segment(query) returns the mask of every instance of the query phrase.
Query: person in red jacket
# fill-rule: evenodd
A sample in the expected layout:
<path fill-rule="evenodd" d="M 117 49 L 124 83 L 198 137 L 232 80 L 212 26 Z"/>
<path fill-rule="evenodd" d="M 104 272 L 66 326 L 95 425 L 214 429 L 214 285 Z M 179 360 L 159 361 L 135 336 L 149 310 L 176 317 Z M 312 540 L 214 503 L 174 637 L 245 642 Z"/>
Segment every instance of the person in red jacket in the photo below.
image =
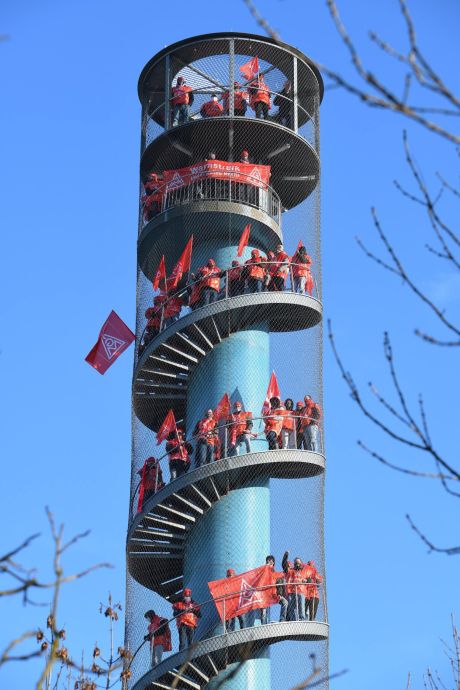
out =
<path fill-rule="evenodd" d="M 213 410 L 209 409 L 204 417 L 195 425 L 194 436 L 197 437 L 197 442 L 195 456 L 195 464 L 198 468 L 203 464 L 212 462 L 215 458 L 215 454 L 218 443 L 217 422 L 214 416 Z"/>
<path fill-rule="evenodd" d="M 279 447 L 279 441 L 282 429 L 283 421 L 284 417 L 280 399 L 276 396 L 271 398 L 270 399 L 270 408 L 268 414 L 264 416 L 265 428 L 264 430 L 268 444 L 269 450 L 277 450 Z"/>
<path fill-rule="evenodd" d="M 296 420 L 296 429 L 297 449 L 306 449 L 303 431 L 303 421 L 304 401 L 297 401 L 296 406 L 294 413 Z"/>
<path fill-rule="evenodd" d="M 188 122 L 190 117 L 190 105 L 192 105 L 194 98 L 191 87 L 187 86 L 183 76 L 178 76 L 177 78 L 176 85 L 172 89 L 172 95 L 171 99 L 172 109 L 172 127 Z"/>
<path fill-rule="evenodd" d="M 288 560 L 289 553 L 287 550 L 283 557 L 282 566 L 285 573 L 286 587 L 288 597 L 287 620 L 292 621 L 305 620 L 305 605 L 307 588 L 307 584 L 310 572 L 303 563 L 300 557 L 296 556 L 292 565 Z"/>
<path fill-rule="evenodd" d="M 171 635 L 168 620 L 157 615 L 154 610 L 148 610 L 144 615 L 145 619 L 149 622 L 148 629 L 148 633 L 144 638 L 145 641 L 150 640 L 151 660 L 151 667 L 153 668 L 161 663 L 163 652 L 168 652 L 172 650 Z"/>
<path fill-rule="evenodd" d="M 147 222 L 161 211 L 161 206 L 162 196 L 160 190 L 160 185 L 157 174 L 152 172 L 149 175 L 144 185 L 144 194 L 141 198 L 141 202 L 143 206 L 143 211 L 144 221 Z"/>
<path fill-rule="evenodd" d="M 318 439 L 319 433 L 319 425 L 322 415 L 322 411 L 320 405 L 314 401 L 309 394 L 304 397 L 305 407 L 303 413 L 302 425 L 306 449 L 316 452 L 320 452 L 320 444 Z"/>
<path fill-rule="evenodd" d="M 250 440 L 252 427 L 253 429 L 252 413 L 243 411 L 241 401 L 236 401 L 233 406 L 233 411 L 227 420 L 227 424 L 229 443 L 229 456 L 238 456 L 241 446 L 245 446 L 245 453 L 251 453 L 251 445 Z"/>
<path fill-rule="evenodd" d="M 290 397 L 285 400 L 283 411 L 283 421 L 281 434 L 282 446 L 283 450 L 288 448 L 293 449 L 296 447 L 295 439 L 296 437 L 296 420 L 294 416 L 293 401 Z"/>
<path fill-rule="evenodd" d="M 200 299 L 200 306 L 204 306 L 217 301 L 220 290 L 220 278 L 223 273 L 220 268 L 218 268 L 215 261 L 211 258 L 204 267 L 199 269 L 199 276 L 201 276 L 200 287 L 201 294 Z"/>
<path fill-rule="evenodd" d="M 294 292 L 304 294 L 308 292 L 311 296 L 313 288 L 313 278 L 311 272 L 312 261 L 310 256 L 306 253 L 306 249 L 302 244 L 296 252 L 296 253 L 292 258 L 292 272 L 294 285 L 293 288 Z"/>
<path fill-rule="evenodd" d="M 307 578 L 307 582 L 312 583 L 307 585 L 306 590 L 306 596 L 305 609 L 306 617 L 311 621 L 315 620 L 316 618 L 319 602 L 319 593 L 317 585 L 323 583 L 323 577 L 318 572 L 314 561 L 308 561 L 305 567 L 305 573 Z"/>
<path fill-rule="evenodd" d="M 244 149 L 241 153 L 239 162 L 243 164 L 250 164 L 250 161 L 249 154 L 248 150 Z"/>
<path fill-rule="evenodd" d="M 238 260 L 232 260 L 232 268 L 227 272 L 228 288 L 228 296 L 231 297 L 237 296 L 243 294 L 245 289 L 244 268 L 240 264 Z"/>
<path fill-rule="evenodd" d="M 190 461 L 190 456 L 193 452 L 193 448 L 191 444 L 185 440 L 183 429 L 177 428 L 176 432 L 171 432 L 167 439 L 166 448 L 166 452 L 169 458 L 170 480 L 172 481 L 184 474 L 189 470 L 191 459 Z"/>
<path fill-rule="evenodd" d="M 185 301 L 182 296 L 182 293 L 178 292 L 176 287 L 174 289 L 174 278 L 167 278 L 166 284 L 168 292 L 164 305 L 164 313 L 163 317 L 164 321 L 164 327 L 167 327 L 178 320 L 182 308 L 185 304 Z"/>
<path fill-rule="evenodd" d="M 163 479 L 162 471 L 158 460 L 154 457 L 150 457 L 145 460 L 143 467 L 136 473 L 140 476 L 140 482 L 139 489 L 142 500 L 141 511 L 148 500 L 148 499 L 165 486 Z"/>
<path fill-rule="evenodd" d="M 223 115 L 223 107 L 221 103 L 219 103 L 217 95 L 213 93 L 210 101 L 205 102 L 200 109 L 201 118 L 217 117 Z"/>
<path fill-rule="evenodd" d="M 176 619 L 176 623 L 179 631 L 179 652 L 192 644 L 194 632 L 198 624 L 198 620 L 201 616 L 200 606 L 192 599 L 192 591 L 186 587 L 183 591 L 182 599 L 173 604 L 173 615 Z"/>
<path fill-rule="evenodd" d="M 282 291 L 285 289 L 285 285 L 289 272 L 290 259 L 288 255 L 284 250 L 283 246 L 281 243 L 276 246 L 276 252 L 274 261 L 271 265 L 270 274 L 270 281 L 268 287 L 269 291 Z"/>
<path fill-rule="evenodd" d="M 248 93 L 241 89 L 240 85 L 236 80 L 234 83 L 234 115 L 237 116 L 244 117 L 246 113 L 247 109 L 248 100 L 249 98 Z M 229 91 L 225 91 L 223 95 L 223 106 L 225 115 L 229 115 L 229 107 L 230 95 Z"/>
<path fill-rule="evenodd" d="M 271 106 L 270 91 L 264 80 L 264 76 L 261 75 L 250 83 L 248 90 L 250 97 L 250 107 L 254 110 L 256 118 L 261 119 L 269 119 L 269 111 Z"/>
<path fill-rule="evenodd" d="M 265 263 L 265 257 L 261 256 L 258 249 L 253 249 L 251 252 L 251 258 L 245 262 L 245 274 L 247 281 L 248 291 L 251 293 L 259 293 L 263 291 L 266 272 Z"/>

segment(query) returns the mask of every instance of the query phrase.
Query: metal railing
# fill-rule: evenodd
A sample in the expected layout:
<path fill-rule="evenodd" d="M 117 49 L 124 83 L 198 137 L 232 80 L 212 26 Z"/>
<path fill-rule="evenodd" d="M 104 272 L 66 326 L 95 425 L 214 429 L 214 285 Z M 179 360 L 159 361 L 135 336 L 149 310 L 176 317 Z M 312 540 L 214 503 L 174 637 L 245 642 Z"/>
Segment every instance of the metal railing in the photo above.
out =
<path fill-rule="evenodd" d="M 268 414 L 239 421 L 230 419 L 230 413 L 226 420 L 216 420 L 216 427 L 207 435 L 212 444 L 208 444 L 206 437 L 201 432 L 180 441 L 180 447 L 189 442 L 193 446 L 194 462 L 179 459 L 184 465 L 183 473 L 169 479 L 171 484 L 189 471 L 213 462 L 217 462 L 228 457 L 236 457 L 253 452 L 252 443 L 261 443 L 270 445 L 257 451 L 269 453 L 274 450 L 300 450 L 323 453 L 323 430 L 319 420 L 302 413 L 302 411 L 294 411 L 290 414 L 283 409 L 280 414 Z M 156 460 L 156 471 L 154 488 L 144 499 L 140 510 L 137 510 L 137 498 L 142 482 L 142 477 L 138 482 L 131 497 L 130 506 L 131 521 L 129 530 L 136 516 L 143 512 L 145 503 L 154 495 L 165 486 L 163 469 L 171 454 L 177 451 L 177 445 L 173 451 L 166 452 Z M 276 419 L 281 425 L 280 433 L 269 441 L 261 428 L 263 423 L 271 419 Z M 218 452 L 213 451 L 210 455 L 210 459 L 197 464 L 198 446 L 204 440 L 205 445 L 213 445 Z M 241 431 L 235 439 L 236 443 L 231 443 L 232 435 L 232 428 L 246 425 L 248 421 L 253 422 L 259 422 L 259 430 L 256 434 L 250 429 Z M 245 452 L 239 453 L 241 446 L 246 447 Z M 313 435 L 311 426 L 317 426 Z M 286 426 L 286 421 L 292 422 Z"/>
<path fill-rule="evenodd" d="M 234 618 L 227 618 L 227 600 L 241 596 L 241 590 L 236 590 L 225 595 L 206 600 L 200 603 L 191 601 L 190 612 L 199 609 L 200 615 L 204 609 L 207 613 L 211 609 L 210 616 L 217 611 L 219 618 L 212 623 L 197 638 L 194 634 L 190 645 L 179 645 L 179 649 L 171 651 L 171 655 L 188 648 L 190 652 L 190 659 L 193 658 L 193 649 L 196 644 L 222 635 L 228 636 L 236 631 L 236 619 L 239 620 L 240 630 L 260 625 L 313 621 L 327 624 L 327 606 L 325 592 L 321 576 L 317 572 L 314 583 L 311 579 L 306 579 L 301 583 L 291 583 L 284 578 L 282 582 L 274 582 L 269 585 L 251 587 L 253 593 L 269 590 L 274 590 L 275 597 L 279 597 L 278 603 L 272 603 L 266 607 L 255 608 L 248 606 L 248 611 L 237 613 Z M 155 633 L 160 635 L 186 611 L 177 610 L 176 614 L 159 626 Z M 143 646 L 151 643 L 150 635 L 146 635 L 143 641 L 136 649 L 130 662 L 129 667 Z M 279 621 L 272 621 L 270 616 L 271 606 L 281 606 Z M 216 605 L 222 601 L 222 616 Z M 311 599 L 317 599 L 318 603 L 310 604 Z M 318 619 L 317 612 L 323 613 Z M 279 573 L 274 572 L 274 577 Z M 321 582 L 316 579 L 321 577 Z"/>
<path fill-rule="evenodd" d="M 156 310 L 158 321 L 158 327 L 156 331 L 146 325 L 138 341 L 137 356 L 138 358 L 149 342 L 166 328 L 186 314 L 208 304 L 222 300 L 249 294 L 259 294 L 263 292 L 284 292 L 308 295 L 320 301 L 320 296 L 316 279 L 312 274 L 309 292 L 306 277 L 302 282 L 295 274 L 295 267 L 307 268 L 307 264 L 262 260 L 256 264 L 244 264 L 219 271 L 219 280 L 224 280 L 224 286 L 212 295 L 201 296 L 192 306 L 188 304 L 193 287 L 203 283 L 208 276 L 204 276 L 188 281 L 184 287 L 168 295 L 166 300 Z M 245 276 L 253 266 L 261 266 L 264 271 L 261 288 L 256 284 L 251 282 L 251 278 Z M 172 301 L 180 299 L 185 303 L 174 316 L 167 316 L 168 307 Z M 282 285 L 280 281 L 274 281 L 269 268 L 275 266 L 284 272 L 278 277 L 284 280 Z M 231 280 L 231 271 L 236 272 L 241 271 L 240 278 Z M 235 281 L 238 285 L 232 285 Z M 185 308 L 187 312 L 182 313 Z"/>
<path fill-rule="evenodd" d="M 270 185 L 256 186 L 250 175 L 243 172 L 238 172 L 238 177 L 248 177 L 248 183 L 232 180 L 230 174 L 228 179 L 220 179 L 210 176 L 197 181 L 192 180 L 196 175 L 183 175 L 184 185 L 178 188 L 167 188 L 172 186 L 167 183 L 159 184 L 157 189 L 153 193 L 158 199 L 146 210 L 146 204 L 142 204 L 141 215 L 143 219 L 142 228 L 155 217 L 172 208 L 182 205 L 204 200 L 223 201 L 239 203 L 254 207 L 264 212 L 280 224 L 282 208 L 279 197 Z"/>

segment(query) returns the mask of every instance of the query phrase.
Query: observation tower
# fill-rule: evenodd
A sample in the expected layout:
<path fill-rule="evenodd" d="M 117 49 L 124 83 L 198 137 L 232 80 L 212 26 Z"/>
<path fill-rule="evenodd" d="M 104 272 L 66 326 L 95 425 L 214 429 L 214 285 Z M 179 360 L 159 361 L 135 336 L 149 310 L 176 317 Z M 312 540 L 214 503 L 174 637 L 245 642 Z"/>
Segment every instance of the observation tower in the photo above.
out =
<path fill-rule="evenodd" d="M 322 409 L 322 306 L 321 297 L 319 159 L 319 108 L 323 93 L 323 82 L 315 64 L 296 48 L 263 36 L 241 33 L 217 33 L 182 40 L 154 55 L 141 72 L 138 90 L 142 108 L 140 217 L 139 221 L 136 342 L 132 404 L 133 434 L 131 495 L 127 543 L 126 643 L 134 654 L 130 687 L 139 690 L 161 688 L 249 690 L 290 687 L 310 675 L 312 653 L 323 677 L 327 678 L 328 640 L 323 528 L 323 510 L 325 462 L 322 422 L 312 413 L 311 400 Z M 264 566 L 268 553 L 276 556 L 274 596 L 291 594 L 281 582 L 283 551 L 289 550 L 286 574 L 298 553 L 304 564 L 314 560 L 316 579 L 307 578 L 319 601 L 316 615 L 291 610 L 280 623 L 280 605 L 247 610 L 243 626 L 223 620 L 208 586 L 233 569 L 238 576 Z M 173 648 L 152 668 L 144 613 L 151 609 L 164 618 L 173 619 L 172 605 L 181 598 L 186 587 L 201 609 L 192 644 L 180 650 L 175 619 L 170 621 Z M 176 425 L 169 437 L 178 439 L 178 426 L 193 448 L 186 472 L 170 480 L 169 455 L 157 436 L 172 409 Z M 277 418 L 266 395 L 273 370 L 277 377 L 282 408 L 287 397 L 294 400 L 294 410 L 284 409 L 283 433 L 275 424 L 275 436 L 267 434 L 267 418 Z M 249 443 L 235 447 L 234 402 L 253 417 L 246 430 Z M 213 449 L 209 457 L 200 424 L 209 409 L 214 411 Z M 156 457 L 163 476 L 156 474 L 155 486 L 144 484 L 146 458 Z M 307 287 L 298 270 L 298 246 L 303 245 L 309 258 Z M 238 595 L 256 599 L 264 590 L 246 583 Z M 220 273 L 211 285 L 203 270 L 212 258 Z M 261 270 L 260 286 L 246 262 L 255 257 Z"/>

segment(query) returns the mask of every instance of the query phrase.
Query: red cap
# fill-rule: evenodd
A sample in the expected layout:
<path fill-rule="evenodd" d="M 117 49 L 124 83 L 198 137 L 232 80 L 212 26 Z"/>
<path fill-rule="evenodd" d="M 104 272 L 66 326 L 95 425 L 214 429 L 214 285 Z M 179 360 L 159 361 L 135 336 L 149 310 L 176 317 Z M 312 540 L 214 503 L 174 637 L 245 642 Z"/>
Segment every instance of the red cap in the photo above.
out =
<path fill-rule="evenodd" d="M 242 156 L 249 156 L 249 154 L 248 150 L 243 150 L 241 153 Z"/>
<path fill-rule="evenodd" d="M 227 574 L 226 572 L 227 577 L 231 577 L 235 575 L 236 573 L 234 569 L 229 568 L 228 570 L 227 568 Z"/>
<path fill-rule="evenodd" d="M 192 592 L 191 589 L 187 588 L 183 590 L 183 595 L 186 596 L 191 596 Z"/>

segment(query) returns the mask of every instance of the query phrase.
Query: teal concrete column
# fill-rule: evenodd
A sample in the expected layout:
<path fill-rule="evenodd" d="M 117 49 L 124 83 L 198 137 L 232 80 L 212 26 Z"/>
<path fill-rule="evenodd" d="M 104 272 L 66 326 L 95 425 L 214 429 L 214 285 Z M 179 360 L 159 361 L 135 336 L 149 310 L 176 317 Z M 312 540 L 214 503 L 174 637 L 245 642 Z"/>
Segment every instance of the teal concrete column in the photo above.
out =
<path fill-rule="evenodd" d="M 192 589 L 194 600 L 205 601 L 210 598 L 207 582 L 225 577 L 227 568 L 232 567 L 239 573 L 263 565 L 270 546 L 270 500 L 268 480 L 258 480 L 249 483 L 223 496 L 199 521 L 189 534 L 184 555 L 184 585 Z M 259 417 L 269 377 L 269 335 L 265 323 L 251 329 L 235 333 L 214 348 L 195 369 L 189 382 L 187 408 L 187 428 L 191 431 L 206 409 L 215 407 L 226 391 L 233 400 L 240 399 L 245 409 L 253 412 L 254 417 Z M 257 659 L 247 661 L 234 679 L 227 681 L 225 686 L 227 690 L 247 689 L 252 690 L 270 687 L 270 660 L 267 652 Z M 223 632 L 223 628 L 213 603 L 204 607 L 197 635 L 201 638 Z M 262 450 L 266 448 L 265 442 L 254 441 L 253 450 Z M 254 432 L 260 432 L 259 422 L 254 423 Z"/>

